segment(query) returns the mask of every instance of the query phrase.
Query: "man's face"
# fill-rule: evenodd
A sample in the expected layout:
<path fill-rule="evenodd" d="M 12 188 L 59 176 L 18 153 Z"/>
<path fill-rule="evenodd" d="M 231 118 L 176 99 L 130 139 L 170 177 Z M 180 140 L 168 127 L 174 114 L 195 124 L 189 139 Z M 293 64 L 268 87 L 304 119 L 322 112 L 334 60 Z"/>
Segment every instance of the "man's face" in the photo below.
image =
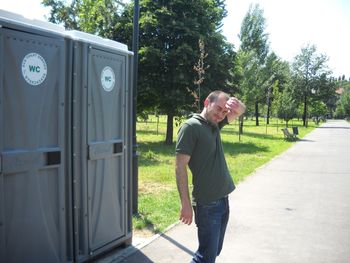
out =
<path fill-rule="evenodd" d="M 219 94 L 219 96 L 215 102 L 207 102 L 206 111 L 206 118 L 210 123 L 217 124 L 224 119 L 227 114 L 228 114 L 228 110 L 226 106 L 227 100 L 225 97 L 226 96 L 220 96 Z"/>

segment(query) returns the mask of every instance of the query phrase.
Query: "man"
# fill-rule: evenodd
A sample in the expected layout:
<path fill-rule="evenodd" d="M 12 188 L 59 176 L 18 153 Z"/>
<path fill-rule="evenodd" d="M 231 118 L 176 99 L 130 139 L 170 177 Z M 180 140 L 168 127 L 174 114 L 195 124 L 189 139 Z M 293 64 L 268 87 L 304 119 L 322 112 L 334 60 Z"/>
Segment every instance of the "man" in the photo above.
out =
<path fill-rule="evenodd" d="M 184 123 L 179 130 L 176 146 L 176 180 L 181 202 L 180 220 L 184 223 L 189 225 L 192 223 L 193 209 L 195 213 L 195 222 L 197 226 L 199 246 L 191 262 L 214 263 L 216 258 L 220 253 L 228 220 L 229 214 L 228 194 L 232 192 L 235 187 L 232 179 L 229 173 L 223 151 L 220 135 L 220 131 L 222 127 L 243 114 L 245 110 L 245 105 L 239 100 L 221 91 L 214 91 L 208 95 L 204 102 L 204 109 L 200 114 L 196 114 Z M 190 200 L 188 184 L 187 164 L 191 170 L 193 187 L 192 198 L 192 204 Z"/>

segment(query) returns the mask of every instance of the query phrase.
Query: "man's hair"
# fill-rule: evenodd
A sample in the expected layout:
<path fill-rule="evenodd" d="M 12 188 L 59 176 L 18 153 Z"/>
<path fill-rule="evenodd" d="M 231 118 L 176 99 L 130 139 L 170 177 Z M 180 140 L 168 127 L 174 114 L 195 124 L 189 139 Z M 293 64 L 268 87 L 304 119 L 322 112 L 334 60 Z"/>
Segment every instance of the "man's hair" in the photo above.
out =
<path fill-rule="evenodd" d="M 212 92 L 207 96 L 209 97 L 207 97 L 210 103 L 216 102 L 219 96 L 221 95 L 225 97 L 227 101 L 228 99 L 229 101 L 230 96 L 226 93 L 222 91 L 218 90 Z"/>

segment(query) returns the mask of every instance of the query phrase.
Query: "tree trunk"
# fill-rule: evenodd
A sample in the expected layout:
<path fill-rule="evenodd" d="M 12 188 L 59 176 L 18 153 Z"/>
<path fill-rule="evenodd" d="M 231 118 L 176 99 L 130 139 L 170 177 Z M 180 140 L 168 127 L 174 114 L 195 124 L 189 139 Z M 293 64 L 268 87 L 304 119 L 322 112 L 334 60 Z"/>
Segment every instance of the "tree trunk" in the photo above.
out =
<path fill-rule="evenodd" d="M 307 127 L 307 95 L 304 95 L 304 103 L 303 118 L 302 116 L 303 120 L 303 126 L 306 127 Z"/>
<path fill-rule="evenodd" d="M 239 119 L 239 123 L 238 127 L 239 125 L 239 130 L 238 134 L 239 138 L 239 141 L 241 141 L 241 136 L 243 133 L 243 123 L 244 119 L 243 116 L 240 116 Z"/>
<path fill-rule="evenodd" d="M 174 115 L 172 113 L 168 113 L 167 116 L 167 123 L 166 138 L 164 143 L 168 145 L 174 144 L 173 143 L 173 121 Z"/>
<path fill-rule="evenodd" d="M 256 122 L 256 126 L 259 126 L 259 114 L 258 103 L 256 100 L 255 105 L 255 112 Z"/>
<path fill-rule="evenodd" d="M 243 116 L 240 116 L 239 119 L 239 134 L 243 134 L 243 124 L 244 120 Z"/>
<path fill-rule="evenodd" d="M 269 101 L 267 105 L 268 106 L 267 109 L 267 120 L 266 121 L 268 126 L 270 117 L 270 110 L 271 104 Z"/>

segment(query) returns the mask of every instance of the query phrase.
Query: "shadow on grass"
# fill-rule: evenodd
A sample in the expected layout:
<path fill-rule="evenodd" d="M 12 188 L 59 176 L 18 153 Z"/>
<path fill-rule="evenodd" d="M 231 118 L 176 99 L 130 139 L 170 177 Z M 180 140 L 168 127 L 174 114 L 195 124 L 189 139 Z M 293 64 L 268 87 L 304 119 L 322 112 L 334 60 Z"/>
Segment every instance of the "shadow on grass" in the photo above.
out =
<path fill-rule="evenodd" d="M 164 157 L 174 157 L 175 151 L 175 144 L 169 145 L 167 145 L 162 142 L 143 142 L 138 144 L 139 146 L 140 157 L 139 160 L 139 165 L 145 165 L 145 166 L 158 164 L 159 163 L 164 163 Z"/>
<path fill-rule="evenodd" d="M 138 143 L 140 151 L 145 152 L 150 151 L 165 155 L 173 155 L 175 151 L 175 141 L 174 143 L 170 145 L 166 145 L 163 141 L 158 141 L 160 142 L 142 142 Z M 281 137 L 276 137 L 276 135 L 267 134 L 261 133 L 248 132 L 246 131 L 241 135 L 242 141 L 243 142 L 238 142 L 235 144 L 239 145 L 244 144 L 244 137 L 256 138 L 277 141 L 282 141 L 284 140 L 282 136 Z M 239 137 L 237 131 L 233 132 L 229 130 L 222 130 L 221 133 L 223 135 L 235 136 Z M 142 131 L 143 134 L 150 135 L 154 133 L 156 133 L 152 131 Z M 227 142 L 230 138 L 223 140 L 223 143 Z M 282 131 L 281 134 L 282 135 Z"/>
<path fill-rule="evenodd" d="M 266 146 L 258 146 L 253 143 L 239 143 L 223 142 L 223 147 L 226 154 L 234 155 L 243 154 L 252 154 L 260 152 L 267 152 L 269 148 Z"/>
<path fill-rule="evenodd" d="M 151 130 L 153 129 L 147 130 L 147 129 L 145 130 L 137 130 L 137 134 L 140 135 L 163 135 L 161 136 L 165 135 L 165 132 L 163 131 L 158 131 L 158 132 L 155 130 Z"/>
<path fill-rule="evenodd" d="M 238 136 L 237 131 L 227 130 L 222 130 L 221 133 L 227 136 L 223 142 L 224 148 L 226 153 L 231 155 L 246 154 L 252 154 L 262 152 L 267 152 L 269 148 L 268 146 L 259 146 L 253 142 L 244 142 L 245 138 L 254 138 L 258 139 L 274 141 L 279 142 L 285 141 L 283 137 L 278 137 L 275 135 L 261 133 L 257 133 L 245 131 L 242 136 L 242 142 L 230 142 L 230 136 Z M 143 166 L 147 166 L 160 164 L 166 162 L 163 158 L 173 158 L 175 153 L 175 143 L 170 145 L 166 145 L 163 141 L 158 141 L 156 142 L 142 142 L 138 143 L 139 147 L 138 150 L 140 153 L 139 161 L 139 165 Z M 141 131 L 141 133 L 145 135 L 149 135 L 156 134 L 156 132 L 152 131 Z"/>
<path fill-rule="evenodd" d="M 165 145 L 161 142 L 152 142 L 148 143 L 139 143 L 139 149 L 140 153 L 139 164 L 141 166 L 147 166 L 159 164 L 164 164 L 164 158 L 174 158 L 175 152 L 175 144 L 171 145 Z M 231 142 L 223 141 L 223 146 L 226 153 L 231 155 L 246 154 L 252 154 L 262 152 L 267 152 L 270 148 L 267 146 L 259 146 L 251 142 Z"/>
<path fill-rule="evenodd" d="M 275 135 L 268 134 L 264 133 L 257 133 L 245 131 L 244 132 L 241 136 L 241 139 L 243 142 L 245 137 L 262 139 L 266 140 L 270 140 L 277 141 L 283 140 L 283 137 L 280 138 Z M 227 130 L 222 130 L 221 133 L 227 136 L 235 136 L 236 138 L 239 136 L 237 131 L 231 132 L 233 131 Z M 281 134 L 282 136 L 282 131 Z"/>

